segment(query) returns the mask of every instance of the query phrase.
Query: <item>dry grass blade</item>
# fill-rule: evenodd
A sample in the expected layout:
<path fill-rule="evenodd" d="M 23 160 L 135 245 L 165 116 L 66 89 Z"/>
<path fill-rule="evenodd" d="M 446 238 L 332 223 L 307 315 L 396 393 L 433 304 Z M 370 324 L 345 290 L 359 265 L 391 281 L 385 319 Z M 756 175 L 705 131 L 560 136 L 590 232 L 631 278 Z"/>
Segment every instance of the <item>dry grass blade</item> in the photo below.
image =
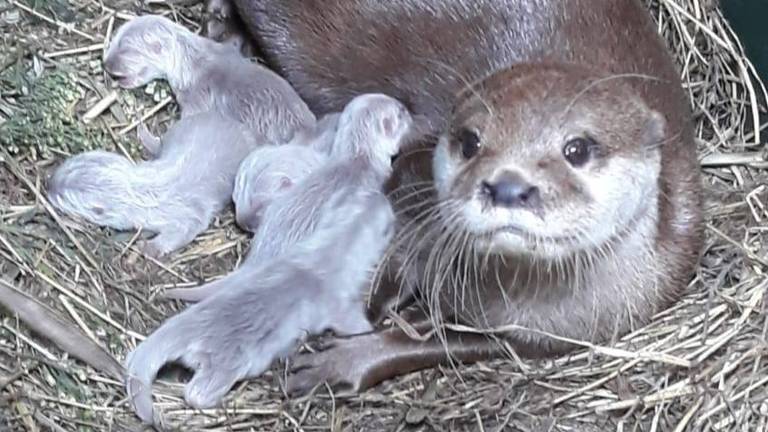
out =
<path fill-rule="evenodd" d="M 124 375 L 122 366 L 106 351 L 80 332 L 78 328 L 57 316 L 57 314 L 45 305 L 23 293 L 5 281 L 0 279 L 0 304 L 26 324 L 29 328 L 53 342 L 65 351 L 115 379 L 122 380 Z"/>

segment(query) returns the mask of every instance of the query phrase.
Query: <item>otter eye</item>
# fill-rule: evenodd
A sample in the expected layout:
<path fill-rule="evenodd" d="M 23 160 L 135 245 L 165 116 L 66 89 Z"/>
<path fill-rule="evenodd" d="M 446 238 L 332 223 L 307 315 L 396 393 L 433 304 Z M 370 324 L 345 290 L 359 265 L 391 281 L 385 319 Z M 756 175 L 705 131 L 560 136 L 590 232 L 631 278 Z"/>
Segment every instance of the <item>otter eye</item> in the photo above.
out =
<path fill-rule="evenodd" d="M 569 140 L 565 145 L 563 149 L 563 154 L 566 160 L 574 167 L 582 167 L 592 158 L 593 151 L 597 146 L 596 142 L 590 138 L 580 138 L 582 137 Z"/>
<path fill-rule="evenodd" d="M 465 159 L 470 159 L 475 156 L 478 152 L 480 148 L 480 138 L 477 133 L 471 130 L 467 129 L 462 129 L 458 136 L 458 140 L 461 145 L 462 153 Z"/>

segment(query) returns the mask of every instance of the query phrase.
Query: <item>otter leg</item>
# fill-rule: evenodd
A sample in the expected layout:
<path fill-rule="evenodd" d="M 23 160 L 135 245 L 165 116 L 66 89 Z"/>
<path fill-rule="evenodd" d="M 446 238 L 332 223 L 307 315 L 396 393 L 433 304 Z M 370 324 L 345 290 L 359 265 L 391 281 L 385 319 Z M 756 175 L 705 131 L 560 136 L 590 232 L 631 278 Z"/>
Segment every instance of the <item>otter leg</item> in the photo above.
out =
<path fill-rule="evenodd" d="M 351 335 L 364 333 L 373 331 L 373 327 L 367 318 L 362 304 L 359 304 L 348 310 L 341 311 L 333 320 L 331 327 L 334 332 L 338 335 Z"/>
<path fill-rule="evenodd" d="M 137 136 L 140 142 L 149 155 L 154 158 L 160 155 L 161 148 L 161 144 L 162 142 L 160 138 L 152 134 L 142 121 L 137 128 Z"/>
<path fill-rule="evenodd" d="M 483 335 L 451 332 L 446 333 L 447 344 L 434 337 L 421 341 L 410 338 L 400 328 L 392 327 L 375 332 L 356 336 L 334 338 L 320 352 L 301 354 L 293 357 L 289 363 L 289 375 L 287 379 L 286 388 L 289 394 L 298 395 L 305 394 L 317 385 L 326 382 L 337 390 L 343 391 L 360 392 L 387 379 L 408 373 L 448 363 L 449 357 L 455 361 L 469 363 L 499 357 L 504 353 L 499 343 Z M 425 334 L 431 327 L 430 322 L 423 322 L 415 327 L 420 334 Z"/>
<path fill-rule="evenodd" d="M 160 258 L 192 242 L 195 238 L 204 229 L 194 229 L 191 227 L 184 227 L 182 222 L 178 227 L 165 227 L 161 230 L 159 230 L 156 236 L 141 246 L 142 251 L 146 254 L 155 258 Z"/>

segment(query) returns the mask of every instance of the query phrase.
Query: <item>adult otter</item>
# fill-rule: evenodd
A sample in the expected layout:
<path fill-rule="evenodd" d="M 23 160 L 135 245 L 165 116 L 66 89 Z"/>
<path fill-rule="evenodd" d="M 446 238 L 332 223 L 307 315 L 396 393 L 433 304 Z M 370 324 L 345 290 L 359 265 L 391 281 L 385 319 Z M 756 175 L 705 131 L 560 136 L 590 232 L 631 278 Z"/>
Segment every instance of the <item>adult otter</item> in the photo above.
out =
<path fill-rule="evenodd" d="M 603 340 L 642 324 L 681 293 L 694 267 L 701 241 L 700 187 L 690 115 L 676 70 L 646 11 L 637 0 L 419 0 L 368 1 L 364 0 L 234 0 L 240 15 L 268 60 L 289 81 L 316 114 L 338 111 L 351 97 L 364 92 L 384 92 L 405 102 L 440 142 L 437 152 L 415 152 L 398 160 L 393 188 L 400 221 L 400 236 L 407 252 L 393 254 L 392 265 L 409 285 L 418 285 L 419 298 L 444 320 L 456 320 L 483 327 L 513 324 L 576 339 Z M 384 329 L 374 333 L 335 341 L 326 351 L 298 358 L 296 372 L 289 377 L 288 390 L 301 391 L 323 380 L 360 390 L 392 376 L 445 362 L 445 351 L 439 340 L 415 341 L 398 329 Z M 499 354 L 496 345 L 483 337 L 448 333 L 444 339 L 447 351 L 460 361 L 475 361 Z M 532 356 L 553 355 L 569 347 L 539 333 L 511 331 L 505 335 L 515 349 Z M 417 189 L 432 178 L 432 153 L 437 170 L 434 188 Z M 640 175 L 637 183 L 621 170 L 629 167 Z M 398 288 L 397 280 L 383 286 Z M 428 150 L 437 140 L 426 140 Z"/>

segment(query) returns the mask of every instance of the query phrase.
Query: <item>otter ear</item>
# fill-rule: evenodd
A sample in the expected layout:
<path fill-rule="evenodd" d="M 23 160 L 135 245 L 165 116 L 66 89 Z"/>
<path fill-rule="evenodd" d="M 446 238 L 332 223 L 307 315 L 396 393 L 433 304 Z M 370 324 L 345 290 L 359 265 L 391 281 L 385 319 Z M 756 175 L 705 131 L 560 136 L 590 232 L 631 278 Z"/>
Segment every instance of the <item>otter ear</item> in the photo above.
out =
<path fill-rule="evenodd" d="M 394 134 L 395 123 L 393 119 L 389 116 L 384 116 L 381 120 L 381 126 L 383 134 L 387 137 L 392 137 Z"/>
<path fill-rule="evenodd" d="M 289 177 L 285 176 L 282 176 L 280 180 L 279 190 L 284 190 L 289 188 L 293 186 L 293 182 Z"/>
<path fill-rule="evenodd" d="M 663 115 L 659 112 L 651 109 L 643 127 L 643 133 L 644 143 L 649 146 L 656 147 L 661 145 L 665 138 L 667 123 Z"/>
<path fill-rule="evenodd" d="M 158 55 L 162 54 L 162 44 L 158 41 L 150 41 L 147 45 L 148 48 L 153 54 Z"/>

